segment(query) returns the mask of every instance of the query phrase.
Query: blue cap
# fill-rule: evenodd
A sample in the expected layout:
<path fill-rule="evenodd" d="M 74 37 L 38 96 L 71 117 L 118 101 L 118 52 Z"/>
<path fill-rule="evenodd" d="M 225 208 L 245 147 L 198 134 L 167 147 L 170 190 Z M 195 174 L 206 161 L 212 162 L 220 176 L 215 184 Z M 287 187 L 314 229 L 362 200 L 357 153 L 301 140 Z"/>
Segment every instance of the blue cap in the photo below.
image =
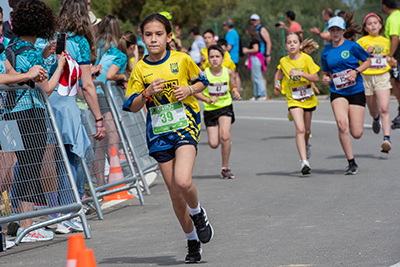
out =
<path fill-rule="evenodd" d="M 330 29 L 332 27 L 338 27 L 344 30 L 346 30 L 346 24 L 343 18 L 338 16 L 331 18 L 328 23 L 328 29 Z"/>

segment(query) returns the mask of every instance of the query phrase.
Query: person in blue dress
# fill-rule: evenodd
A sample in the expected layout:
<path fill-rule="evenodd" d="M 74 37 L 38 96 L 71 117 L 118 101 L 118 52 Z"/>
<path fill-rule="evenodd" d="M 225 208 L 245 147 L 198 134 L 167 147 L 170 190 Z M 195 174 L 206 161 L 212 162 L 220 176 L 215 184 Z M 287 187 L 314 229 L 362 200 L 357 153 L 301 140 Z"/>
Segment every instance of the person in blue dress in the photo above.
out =
<path fill-rule="evenodd" d="M 358 166 L 355 161 L 351 143 L 350 133 L 356 139 L 362 138 L 363 130 L 364 118 L 366 98 L 365 99 L 364 87 L 361 73 L 369 67 L 371 63 L 370 56 L 360 45 L 355 42 L 346 40 L 344 35 L 351 38 L 347 33 L 352 31 L 356 25 L 352 23 L 352 27 L 346 28 L 346 23 L 342 17 L 332 17 L 328 23 L 328 30 L 332 39 L 332 44 L 328 46 L 322 51 L 321 56 L 323 76 L 322 80 L 324 85 L 330 85 L 331 100 L 331 104 L 338 128 L 340 142 L 349 164 L 345 171 L 345 174 L 357 174 L 358 170 Z M 359 61 L 364 62 L 360 65 Z"/>
<path fill-rule="evenodd" d="M 109 81 L 126 82 L 127 78 L 125 71 L 130 73 L 131 71 L 130 63 L 128 59 L 136 53 L 136 59 L 137 57 L 137 49 L 136 36 L 130 31 L 126 31 L 121 36 L 117 43 L 106 51 L 99 62 L 103 66 L 102 73 L 96 78 L 105 84 Z M 108 133 L 106 138 L 97 142 L 94 157 L 94 162 L 92 170 L 97 180 L 97 186 L 105 184 L 104 172 L 105 160 L 104 155 L 110 155 L 111 146 L 115 146 L 118 149 L 120 141 L 113 118 L 108 105 L 103 91 L 99 85 L 97 91 L 100 109 L 103 115 L 104 120 Z"/>

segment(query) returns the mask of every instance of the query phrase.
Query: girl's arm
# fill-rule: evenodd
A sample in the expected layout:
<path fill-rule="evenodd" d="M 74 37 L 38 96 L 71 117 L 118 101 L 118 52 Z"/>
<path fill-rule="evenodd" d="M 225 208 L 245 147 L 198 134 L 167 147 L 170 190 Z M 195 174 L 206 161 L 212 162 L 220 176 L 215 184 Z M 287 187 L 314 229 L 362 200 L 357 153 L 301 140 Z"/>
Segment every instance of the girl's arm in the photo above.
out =
<path fill-rule="evenodd" d="M 276 73 L 275 72 L 274 81 L 274 93 L 276 96 L 280 94 L 281 90 L 281 82 L 283 78 L 283 73 L 281 69 L 278 69 Z"/>
<path fill-rule="evenodd" d="M 44 81 L 43 83 L 39 83 L 45 90 L 47 94 L 47 95 L 51 95 L 51 94 L 54 90 L 58 84 L 61 75 L 62 75 L 64 67 L 66 63 L 66 59 L 65 58 L 64 53 L 63 51 L 61 55 L 58 59 L 58 64 L 57 68 L 52 77 L 49 81 Z M 47 89 L 44 88 L 47 87 Z M 47 85 L 44 84 L 46 83 Z"/>
<path fill-rule="evenodd" d="M 142 108 L 145 104 L 148 99 L 153 95 L 163 90 L 164 85 L 161 84 L 168 81 L 163 79 L 158 78 L 158 79 L 153 80 L 149 86 L 144 90 L 142 91 L 141 95 L 140 95 L 133 100 L 129 107 L 132 112 L 135 113 L 141 110 Z"/>
<path fill-rule="evenodd" d="M 0 84 L 13 84 L 23 82 L 25 82 L 29 80 L 33 80 L 36 82 L 42 81 L 47 79 L 47 74 L 46 76 L 47 71 L 41 66 L 39 65 L 35 65 L 26 73 L 22 73 L 20 74 L 15 72 L 14 74 L 0 74 Z"/>
<path fill-rule="evenodd" d="M 183 87 L 185 86 L 173 85 L 177 89 L 174 91 L 173 92 L 175 96 L 178 101 L 182 101 L 187 97 L 190 95 L 194 95 L 194 94 L 202 92 L 207 86 L 205 85 L 200 81 L 197 82 L 189 87 L 189 86 Z"/>
<path fill-rule="evenodd" d="M 368 59 L 364 61 L 363 64 L 358 67 L 354 70 L 350 72 L 347 75 L 347 79 L 350 81 L 355 81 L 357 77 L 357 72 L 355 71 L 359 71 L 361 73 L 366 70 L 366 69 L 370 67 L 371 63 L 371 59 L 370 58 L 366 58 Z"/>
<path fill-rule="evenodd" d="M 241 96 L 239 91 L 236 85 L 235 78 L 235 74 L 232 70 L 228 69 L 229 76 L 230 78 L 230 83 L 229 81 L 231 92 L 232 92 L 232 96 L 236 99 L 241 99 Z"/>
<path fill-rule="evenodd" d="M 295 70 L 292 69 L 290 72 L 290 76 L 294 77 L 296 76 L 300 76 L 306 79 L 311 82 L 315 82 L 314 83 L 319 81 L 319 78 L 318 73 L 313 74 L 309 74 L 301 71 Z"/>
<path fill-rule="evenodd" d="M 117 81 L 124 80 L 125 82 L 126 78 L 125 74 L 119 74 L 117 73 L 121 70 L 120 69 L 117 65 L 113 64 L 112 63 L 108 70 L 106 74 L 106 79 L 109 80 Z"/>
<path fill-rule="evenodd" d="M 212 99 L 209 98 L 205 96 L 201 93 L 197 93 L 193 95 L 197 98 L 197 99 L 210 104 L 212 103 Z"/>
<path fill-rule="evenodd" d="M 243 53 L 246 54 L 251 53 L 255 53 L 259 52 L 259 44 L 253 44 L 253 47 L 251 49 L 247 48 L 243 48 Z"/>
<path fill-rule="evenodd" d="M 140 59 L 139 58 L 138 46 L 136 44 L 135 46 L 133 55 L 134 57 L 134 61 L 131 66 L 132 68 L 133 69 L 136 64 Z M 130 60 L 129 58 L 128 60 Z"/>

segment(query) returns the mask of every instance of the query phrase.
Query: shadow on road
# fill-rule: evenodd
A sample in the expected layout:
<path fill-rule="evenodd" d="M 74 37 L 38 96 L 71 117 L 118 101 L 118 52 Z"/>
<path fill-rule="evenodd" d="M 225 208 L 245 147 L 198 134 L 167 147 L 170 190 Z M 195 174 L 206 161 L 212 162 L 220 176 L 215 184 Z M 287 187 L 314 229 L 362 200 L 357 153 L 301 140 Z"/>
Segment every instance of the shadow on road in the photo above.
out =
<path fill-rule="evenodd" d="M 121 264 L 138 264 L 142 263 L 143 264 L 156 264 L 160 266 L 181 265 L 185 265 L 184 261 L 182 260 L 177 261 L 175 257 L 176 256 L 164 256 L 160 257 L 120 257 L 108 258 L 104 259 L 98 263 L 98 265 L 105 264 L 110 264 L 114 265 Z"/>
<path fill-rule="evenodd" d="M 360 158 L 365 158 L 374 159 L 385 160 L 389 159 L 386 157 L 378 156 L 378 157 L 372 154 L 357 154 L 353 156 L 355 159 Z M 341 155 L 333 155 L 326 158 L 327 159 L 332 159 L 343 158 L 345 157 L 344 154 L 339 154 Z M 381 155 L 385 155 L 387 154 L 383 154 Z"/>

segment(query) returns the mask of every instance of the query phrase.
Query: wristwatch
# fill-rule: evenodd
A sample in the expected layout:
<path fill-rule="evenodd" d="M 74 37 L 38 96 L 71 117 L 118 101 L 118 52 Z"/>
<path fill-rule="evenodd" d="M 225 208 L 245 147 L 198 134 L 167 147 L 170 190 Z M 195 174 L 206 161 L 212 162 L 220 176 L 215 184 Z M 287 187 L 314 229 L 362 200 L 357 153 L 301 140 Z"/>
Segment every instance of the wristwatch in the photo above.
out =
<path fill-rule="evenodd" d="M 361 74 L 359 70 L 355 69 L 354 70 L 356 71 L 356 75 L 359 76 Z"/>

